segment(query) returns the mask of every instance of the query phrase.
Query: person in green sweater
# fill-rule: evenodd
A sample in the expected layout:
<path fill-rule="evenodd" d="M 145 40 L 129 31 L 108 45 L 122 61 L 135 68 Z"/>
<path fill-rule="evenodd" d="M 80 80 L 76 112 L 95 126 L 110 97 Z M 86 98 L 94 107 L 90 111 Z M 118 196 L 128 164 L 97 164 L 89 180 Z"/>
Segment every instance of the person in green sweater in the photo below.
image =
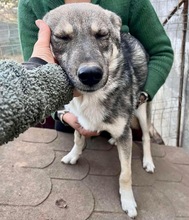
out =
<path fill-rule="evenodd" d="M 37 39 L 38 30 L 35 24 L 35 20 L 40 19 L 49 11 L 63 4 L 81 2 L 87 2 L 100 5 L 103 8 L 112 11 L 121 17 L 122 21 L 122 32 L 129 33 L 139 40 L 144 47 L 149 56 L 148 71 L 148 75 L 146 83 L 143 89 L 146 100 L 151 101 L 159 89 L 164 83 L 171 69 L 173 61 L 173 51 L 170 40 L 161 24 L 155 11 L 149 0 L 115 0 L 117 1 L 109 0 L 50 0 L 46 1 L 42 0 L 19 0 L 18 10 L 19 32 L 24 60 L 28 60 L 31 55 L 33 47 Z M 71 113 L 63 114 L 63 120 L 74 128 L 77 123 L 77 119 Z"/>

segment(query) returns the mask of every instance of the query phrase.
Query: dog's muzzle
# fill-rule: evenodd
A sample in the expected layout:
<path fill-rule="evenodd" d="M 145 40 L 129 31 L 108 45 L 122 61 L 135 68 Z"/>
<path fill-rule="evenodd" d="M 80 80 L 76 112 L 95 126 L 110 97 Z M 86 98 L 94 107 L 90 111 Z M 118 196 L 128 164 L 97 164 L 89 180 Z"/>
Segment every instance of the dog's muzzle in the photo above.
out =
<path fill-rule="evenodd" d="M 78 77 L 79 79 L 83 84 L 91 87 L 95 85 L 100 82 L 103 76 L 103 72 L 101 68 L 97 66 L 83 66 L 78 69 Z"/>

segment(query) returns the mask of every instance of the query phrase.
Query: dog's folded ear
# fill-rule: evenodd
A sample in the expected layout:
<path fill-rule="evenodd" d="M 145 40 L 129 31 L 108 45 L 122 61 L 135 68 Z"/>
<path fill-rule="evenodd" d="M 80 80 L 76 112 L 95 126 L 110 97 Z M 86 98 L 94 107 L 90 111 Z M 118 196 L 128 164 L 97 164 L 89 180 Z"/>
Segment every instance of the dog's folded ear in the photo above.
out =
<path fill-rule="evenodd" d="M 109 16 L 110 20 L 115 28 L 118 29 L 119 32 L 121 30 L 122 22 L 121 18 L 116 14 L 115 13 L 108 10 L 105 10 L 106 14 Z"/>

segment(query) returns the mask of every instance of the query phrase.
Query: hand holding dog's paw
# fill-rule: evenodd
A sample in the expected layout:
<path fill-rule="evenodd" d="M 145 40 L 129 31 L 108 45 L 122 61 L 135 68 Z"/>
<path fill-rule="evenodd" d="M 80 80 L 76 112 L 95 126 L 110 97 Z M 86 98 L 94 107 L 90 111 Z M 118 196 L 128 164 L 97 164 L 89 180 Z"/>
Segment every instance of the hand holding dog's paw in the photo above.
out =
<path fill-rule="evenodd" d="M 61 162 L 65 163 L 66 164 L 76 164 L 78 159 L 79 159 L 79 155 L 78 154 L 74 154 L 71 152 L 69 153 L 65 156 L 62 158 Z"/>

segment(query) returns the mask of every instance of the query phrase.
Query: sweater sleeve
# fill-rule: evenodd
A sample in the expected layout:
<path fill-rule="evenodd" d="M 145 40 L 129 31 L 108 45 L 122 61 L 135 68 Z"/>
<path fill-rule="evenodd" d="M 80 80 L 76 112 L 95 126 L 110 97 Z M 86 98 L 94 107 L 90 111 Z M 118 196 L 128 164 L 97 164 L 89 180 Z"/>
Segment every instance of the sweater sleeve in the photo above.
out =
<path fill-rule="evenodd" d="M 19 0 L 18 9 L 18 24 L 19 34 L 21 46 L 22 53 L 24 58 L 24 61 L 28 61 L 31 56 L 35 42 L 37 41 L 38 36 L 38 29 L 36 25 L 35 24 L 35 20 L 37 20 L 38 19 L 34 13 L 31 6 L 31 1 L 27 0 Z"/>
<path fill-rule="evenodd" d="M 173 60 L 173 52 L 170 41 L 154 9 L 149 0 L 132 0 L 130 7 L 130 14 L 129 25 L 130 33 L 138 39 L 142 44 L 146 50 L 149 56 L 148 71 L 148 75 L 146 83 L 144 89 L 144 91 L 148 93 L 151 100 L 165 81 L 169 73 L 172 66 Z"/>
<path fill-rule="evenodd" d="M 50 64 L 42 65 L 36 68 L 29 70 L 23 66 L 13 61 L 8 61 L 0 61 L 0 126 L 0 145 L 7 142 L 12 140 L 31 126 L 35 125 L 50 115 L 50 114 L 69 102 L 73 96 L 73 88 L 71 85 L 67 76 L 63 71 L 59 65 L 55 64 Z"/>
<path fill-rule="evenodd" d="M 19 0 L 18 7 L 18 20 L 19 34 L 22 52 L 23 53 L 24 61 L 27 61 L 31 56 L 35 42 L 37 41 L 38 35 L 38 29 L 36 25 L 35 26 L 35 21 L 38 19 L 42 19 L 45 14 L 52 9 L 53 9 L 63 4 L 64 0 Z"/>

